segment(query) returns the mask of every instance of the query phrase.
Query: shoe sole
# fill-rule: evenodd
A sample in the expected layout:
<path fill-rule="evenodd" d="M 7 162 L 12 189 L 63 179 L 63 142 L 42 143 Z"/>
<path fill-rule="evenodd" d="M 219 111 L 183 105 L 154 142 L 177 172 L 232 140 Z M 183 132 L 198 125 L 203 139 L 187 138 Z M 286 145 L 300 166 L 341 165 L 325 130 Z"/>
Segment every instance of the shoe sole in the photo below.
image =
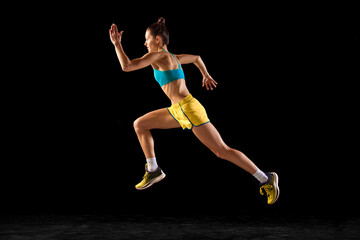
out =
<path fill-rule="evenodd" d="M 274 185 L 276 186 L 276 190 L 277 194 L 275 200 L 271 203 L 269 204 L 271 205 L 275 203 L 277 201 L 280 194 L 280 190 L 278 186 L 279 180 L 279 179 L 278 175 L 274 172 L 273 171 L 274 179 Z"/>
<path fill-rule="evenodd" d="M 135 188 L 138 190 L 142 190 L 146 189 L 150 187 L 154 184 L 160 181 L 166 177 L 166 174 L 162 171 L 161 170 L 161 175 L 160 175 L 157 177 L 148 182 L 147 184 L 139 188 Z"/>

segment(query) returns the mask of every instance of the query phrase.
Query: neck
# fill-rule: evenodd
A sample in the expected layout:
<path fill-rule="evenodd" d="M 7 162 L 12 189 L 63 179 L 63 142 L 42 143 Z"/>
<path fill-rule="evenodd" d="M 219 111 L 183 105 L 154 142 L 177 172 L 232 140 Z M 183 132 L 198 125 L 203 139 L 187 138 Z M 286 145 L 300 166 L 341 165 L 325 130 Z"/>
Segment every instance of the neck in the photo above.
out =
<path fill-rule="evenodd" d="M 163 49 L 167 51 L 168 51 L 167 46 L 165 45 L 162 47 L 159 46 L 158 49 L 158 51 L 162 51 Z"/>

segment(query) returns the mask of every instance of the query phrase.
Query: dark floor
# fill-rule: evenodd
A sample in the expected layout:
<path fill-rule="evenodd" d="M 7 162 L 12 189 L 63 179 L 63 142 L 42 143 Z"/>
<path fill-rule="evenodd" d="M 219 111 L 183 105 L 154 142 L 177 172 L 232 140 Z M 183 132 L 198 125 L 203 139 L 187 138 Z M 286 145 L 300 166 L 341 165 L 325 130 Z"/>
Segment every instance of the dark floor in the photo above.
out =
<path fill-rule="evenodd" d="M 0 240 L 21 240 L 30 239 L 43 240 L 62 239 L 67 240 L 136 239 L 194 239 L 198 240 L 203 239 L 317 239 L 360 239 L 360 219 L 356 217 L 338 219 L 334 218 L 302 217 L 303 218 L 289 217 L 264 218 L 257 216 L 234 216 L 230 217 L 218 216 L 164 217 L 133 215 L 114 216 L 106 215 L 75 215 L 70 216 L 54 215 L 39 216 L 31 215 L 19 216 L 0 216 Z"/>

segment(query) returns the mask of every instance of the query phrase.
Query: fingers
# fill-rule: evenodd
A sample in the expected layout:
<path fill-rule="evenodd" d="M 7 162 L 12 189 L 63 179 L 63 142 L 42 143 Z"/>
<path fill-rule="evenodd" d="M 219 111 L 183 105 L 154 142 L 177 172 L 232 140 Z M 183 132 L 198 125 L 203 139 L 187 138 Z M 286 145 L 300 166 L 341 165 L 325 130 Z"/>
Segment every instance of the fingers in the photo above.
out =
<path fill-rule="evenodd" d="M 214 81 L 214 80 L 210 83 L 216 88 L 217 86 L 217 82 Z"/>
<path fill-rule="evenodd" d="M 216 88 L 218 83 L 214 80 L 211 78 L 209 79 L 204 79 L 202 82 L 202 87 L 204 87 L 205 86 L 207 90 L 213 90 L 213 87 Z"/>
<path fill-rule="evenodd" d="M 116 24 L 113 23 L 111 27 L 112 30 L 118 32 L 118 30 Z"/>
<path fill-rule="evenodd" d="M 206 85 L 206 89 L 208 90 L 210 90 L 208 89 L 213 90 L 213 86 L 215 89 L 217 86 L 217 82 L 213 81 L 215 80 L 211 80 L 207 82 Z"/>
<path fill-rule="evenodd" d="M 212 86 L 210 82 L 207 82 L 206 85 L 206 89 L 209 90 L 209 89 L 213 90 Z"/>
<path fill-rule="evenodd" d="M 110 29 L 110 33 L 118 33 L 119 32 L 117 27 L 116 24 L 112 24 Z M 120 33 L 121 35 L 123 31 L 121 31 Z"/>
<path fill-rule="evenodd" d="M 112 42 L 114 43 L 118 41 L 121 41 L 121 38 L 124 31 L 121 31 L 119 32 L 117 27 L 116 24 L 113 23 L 111 26 L 110 30 L 109 31 L 110 37 Z"/>
<path fill-rule="evenodd" d="M 207 90 L 209 90 L 208 81 L 204 78 L 202 82 L 202 87 L 204 87 L 205 86 Z"/>
<path fill-rule="evenodd" d="M 114 33 L 114 25 L 116 24 L 112 24 L 110 29 L 109 32 L 111 39 Z"/>

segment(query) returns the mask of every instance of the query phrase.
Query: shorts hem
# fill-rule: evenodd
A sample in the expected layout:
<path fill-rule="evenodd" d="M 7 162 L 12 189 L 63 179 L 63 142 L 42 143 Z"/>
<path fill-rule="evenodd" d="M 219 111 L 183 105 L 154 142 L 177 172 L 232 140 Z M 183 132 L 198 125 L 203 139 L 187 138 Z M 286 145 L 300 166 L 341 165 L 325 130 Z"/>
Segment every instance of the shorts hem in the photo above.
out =
<path fill-rule="evenodd" d="M 189 95 L 179 102 L 177 103 L 179 106 L 181 111 L 191 125 L 191 127 L 190 128 L 185 125 L 189 125 L 188 124 L 184 125 L 179 122 L 171 112 L 169 108 L 171 108 L 175 105 L 171 105 L 173 106 L 167 108 L 167 109 L 170 114 L 179 124 L 183 129 L 184 130 L 192 130 L 193 127 L 198 127 L 206 124 L 210 122 L 210 120 L 208 118 L 204 120 L 209 120 L 205 122 L 198 125 L 193 124 L 189 117 L 187 115 L 184 111 L 182 107 L 182 103 L 183 105 L 185 100 L 186 101 L 188 98 L 192 98 L 192 96 L 190 93 Z"/>
<path fill-rule="evenodd" d="M 170 115 L 179 123 L 177 119 L 175 118 L 171 112 L 170 113 L 169 106 L 167 109 Z"/>
<path fill-rule="evenodd" d="M 208 123 L 210 123 L 210 121 L 208 121 L 199 125 L 195 125 L 190 122 L 192 125 L 192 127 L 190 129 L 186 127 L 182 129 L 185 130 L 192 130 L 194 126 L 195 127 L 199 127 Z"/>
<path fill-rule="evenodd" d="M 192 125 L 195 127 L 199 127 L 208 123 L 210 123 L 210 121 L 208 121 L 206 122 L 201 124 L 196 126 L 197 125 Z"/>

